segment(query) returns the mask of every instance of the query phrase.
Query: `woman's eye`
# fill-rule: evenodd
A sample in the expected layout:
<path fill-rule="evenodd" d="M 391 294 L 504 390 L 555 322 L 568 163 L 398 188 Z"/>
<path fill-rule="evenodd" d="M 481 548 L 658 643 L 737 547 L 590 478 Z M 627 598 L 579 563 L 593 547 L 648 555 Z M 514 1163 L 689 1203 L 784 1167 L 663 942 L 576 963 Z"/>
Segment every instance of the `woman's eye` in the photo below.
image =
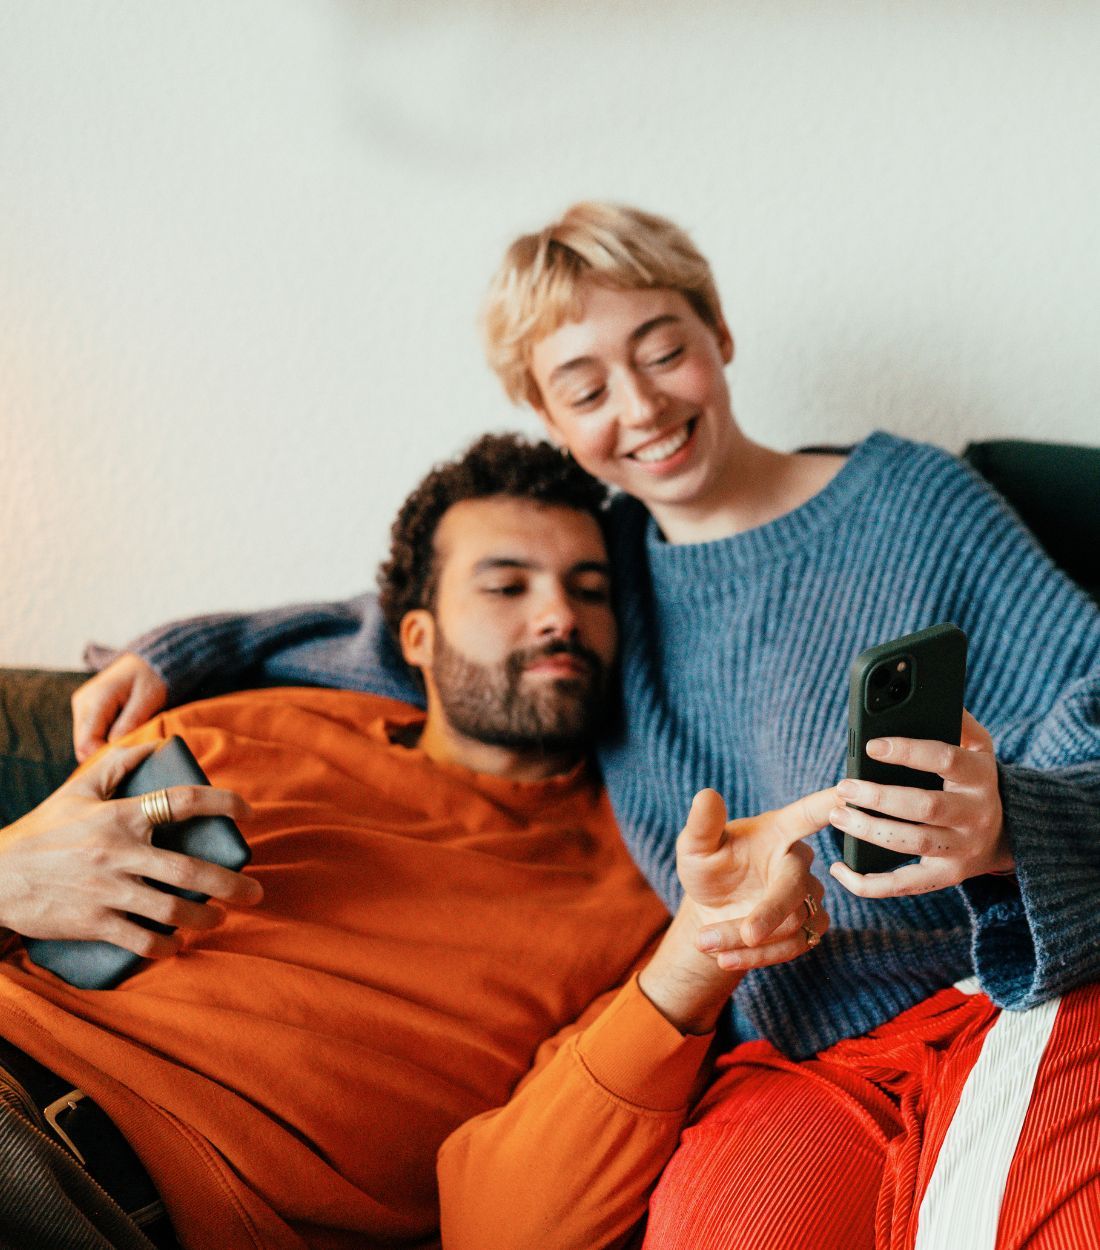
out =
<path fill-rule="evenodd" d="M 570 400 L 571 407 L 578 409 L 591 406 L 599 400 L 604 392 L 605 387 L 601 386 L 583 392 Z"/>
<path fill-rule="evenodd" d="M 521 583 L 509 583 L 500 585 L 492 585 L 483 587 L 484 592 L 490 594 L 508 597 L 513 597 L 522 594 L 524 588 Z"/>
<path fill-rule="evenodd" d="M 653 358 L 647 362 L 649 367 L 659 367 L 673 362 L 680 358 L 683 354 L 684 350 L 683 346 L 678 346 Z"/>

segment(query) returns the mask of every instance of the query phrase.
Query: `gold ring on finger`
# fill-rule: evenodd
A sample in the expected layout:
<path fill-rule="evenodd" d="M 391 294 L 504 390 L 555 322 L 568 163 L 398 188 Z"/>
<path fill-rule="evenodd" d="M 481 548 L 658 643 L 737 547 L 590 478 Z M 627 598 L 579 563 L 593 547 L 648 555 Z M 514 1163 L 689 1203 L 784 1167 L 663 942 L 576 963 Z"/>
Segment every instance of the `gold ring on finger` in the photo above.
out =
<path fill-rule="evenodd" d="M 806 910 L 806 917 L 808 922 L 813 920 L 818 912 L 819 908 L 812 895 L 808 894 L 803 898 L 803 904 Z"/>
<path fill-rule="evenodd" d="M 807 949 L 812 949 L 820 943 L 821 939 L 821 934 L 807 924 L 802 926 L 802 931 L 806 939 Z"/>
<path fill-rule="evenodd" d="M 152 828 L 173 823 L 173 819 L 168 792 L 164 788 L 141 795 L 141 811 Z"/>

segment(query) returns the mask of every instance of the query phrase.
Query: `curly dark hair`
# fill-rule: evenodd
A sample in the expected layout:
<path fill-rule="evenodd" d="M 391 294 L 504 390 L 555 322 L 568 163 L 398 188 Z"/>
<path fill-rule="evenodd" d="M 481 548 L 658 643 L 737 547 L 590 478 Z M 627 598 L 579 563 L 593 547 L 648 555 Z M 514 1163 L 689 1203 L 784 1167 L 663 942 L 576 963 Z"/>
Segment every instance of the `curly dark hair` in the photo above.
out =
<path fill-rule="evenodd" d="M 437 582 L 435 535 L 443 515 L 457 502 L 503 496 L 590 513 L 603 528 L 607 497 L 607 489 L 549 442 L 533 442 L 514 434 L 488 434 L 477 439 L 459 458 L 436 465 L 403 503 L 392 526 L 390 554 L 378 571 L 379 603 L 388 628 L 396 641 L 404 614 L 416 608 L 432 608 Z"/>

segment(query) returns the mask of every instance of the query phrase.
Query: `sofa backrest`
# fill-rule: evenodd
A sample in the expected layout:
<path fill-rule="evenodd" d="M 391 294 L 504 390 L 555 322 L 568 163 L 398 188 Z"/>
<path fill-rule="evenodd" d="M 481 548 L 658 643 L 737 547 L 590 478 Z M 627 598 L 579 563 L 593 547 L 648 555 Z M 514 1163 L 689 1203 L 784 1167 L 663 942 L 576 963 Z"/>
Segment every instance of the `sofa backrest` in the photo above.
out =
<path fill-rule="evenodd" d="M 1100 602 L 1100 448 L 1020 440 L 995 440 L 970 443 L 962 456 L 1003 495 L 1054 561 Z"/>

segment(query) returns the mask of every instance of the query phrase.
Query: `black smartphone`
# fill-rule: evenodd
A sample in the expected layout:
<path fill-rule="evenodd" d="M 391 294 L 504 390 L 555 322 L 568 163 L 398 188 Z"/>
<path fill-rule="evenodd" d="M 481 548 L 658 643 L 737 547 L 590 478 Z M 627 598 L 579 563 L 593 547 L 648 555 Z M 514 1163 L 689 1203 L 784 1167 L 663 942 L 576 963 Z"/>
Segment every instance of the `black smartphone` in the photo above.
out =
<path fill-rule="evenodd" d="M 952 623 L 943 623 L 865 650 L 852 664 L 850 681 L 847 777 L 883 784 L 942 790 L 943 782 L 937 775 L 875 760 L 867 756 L 865 746 L 870 739 L 887 736 L 934 740 L 958 745 L 960 741 L 967 648 L 966 634 Z M 844 834 L 843 862 L 858 873 L 890 871 L 913 857 Z"/>
<path fill-rule="evenodd" d="M 24 938 L 24 945 L 32 961 L 79 989 L 111 989 L 121 983 L 143 963 L 142 957 L 114 944 L 103 941 Z M 157 826 L 153 829 L 151 844 L 240 871 L 251 859 L 251 851 L 234 821 L 222 815 Z M 179 785 L 210 785 L 208 780 L 183 739 L 174 735 L 149 756 L 116 788 L 113 798 L 131 797 Z M 203 903 L 208 896 L 147 879 L 156 889 Z M 173 927 L 128 913 L 133 922 L 162 933 L 173 933 Z"/>

